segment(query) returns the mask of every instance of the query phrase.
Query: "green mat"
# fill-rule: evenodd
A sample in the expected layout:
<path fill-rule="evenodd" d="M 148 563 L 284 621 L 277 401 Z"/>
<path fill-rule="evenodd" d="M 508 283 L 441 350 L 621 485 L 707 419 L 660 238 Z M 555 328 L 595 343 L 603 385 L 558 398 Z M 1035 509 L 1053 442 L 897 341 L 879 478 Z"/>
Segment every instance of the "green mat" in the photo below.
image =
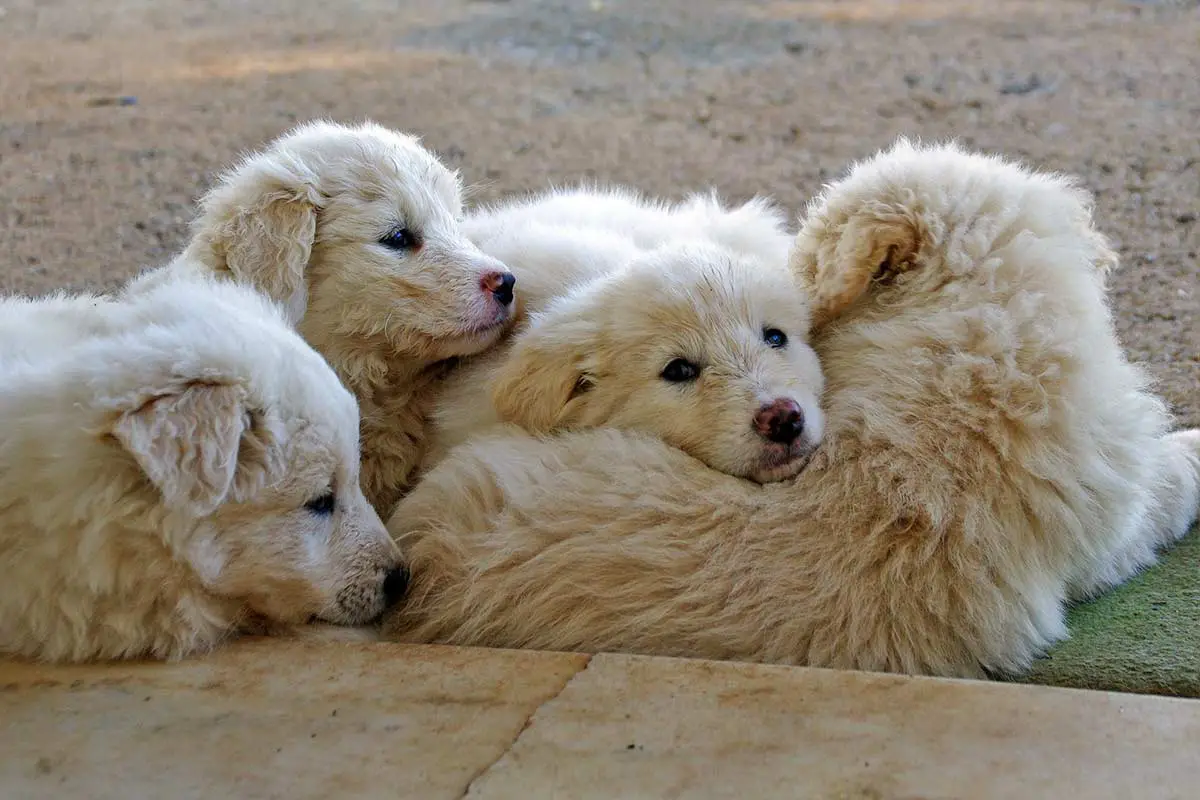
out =
<path fill-rule="evenodd" d="M 1200 697 L 1200 527 L 1195 528 L 1179 543 L 1161 555 L 1158 564 L 1120 587 L 1092 601 L 1073 608 L 1067 616 L 1071 637 L 1051 650 L 1021 681 L 1027 683 L 1192 697 Z"/>

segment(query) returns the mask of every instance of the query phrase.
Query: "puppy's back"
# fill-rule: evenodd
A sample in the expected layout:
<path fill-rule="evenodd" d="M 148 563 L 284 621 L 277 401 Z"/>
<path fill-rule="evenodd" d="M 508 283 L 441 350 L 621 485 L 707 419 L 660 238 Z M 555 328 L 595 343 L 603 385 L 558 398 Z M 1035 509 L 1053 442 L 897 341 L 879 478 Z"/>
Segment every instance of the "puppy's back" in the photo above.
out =
<path fill-rule="evenodd" d="M 464 222 L 464 231 L 484 252 L 508 264 L 518 278 L 517 296 L 526 311 L 540 311 L 551 300 L 588 281 L 616 271 L 638 255 L 672 243 L 707 242 L 772 263 L 785 264 L 791 243 L 782 212 L 767 200 L 758 197 L 736 207 L 725 206 L 714 193 L 690 195 L 685 201 L 675 204 L 648 198 L 627 187 L 583 187 L 559 188 L 477 210 Z"/>
<path fill-rule="evenodd" d="M 97 295 L 85 294 L 74 296 L 58 294 L 41 299 L 13 297 L 0 299 L 0 369 L 8 368 L 9 363 L 42 359 L 61 353 L 77 344 L 82 337 L 101 335 L 107 330 L 107 317 L 101 308 L 108 300 Z"/>

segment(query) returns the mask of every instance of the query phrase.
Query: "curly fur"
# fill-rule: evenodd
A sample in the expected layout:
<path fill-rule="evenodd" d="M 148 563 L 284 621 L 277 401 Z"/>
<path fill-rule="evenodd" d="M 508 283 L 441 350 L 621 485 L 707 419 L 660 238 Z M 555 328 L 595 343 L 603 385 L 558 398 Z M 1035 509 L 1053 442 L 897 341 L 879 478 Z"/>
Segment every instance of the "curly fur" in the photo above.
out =
<path fill-rule="evenodd" d="M 1117 583 L 1153 561 L 1155 549 L 1181 536 L 1196 517 L 1200 482 L 1200 431 L 1168 433 L 1169 417 L 1142 372 L 1127 362 L 1115 337 L 1103 279 L 1117 259 L 1093 225 L 1089 197 L 1070 181 L 950 147 L 900 144 L 852 169 L 811 203 L 793 247 L 791 266 L 817 308 L 814 344 L 826 372 L 826 436 L 813 464 L 792 481 L 759 487 L 714 472 L 678 451 L 635 434 L 605 430 L 570 433 L 544 441 L 512 433 L 476 440 L 451 453 L 398 508 L 392 523 L 412 560 L 415 582 L 411 599 L 384 622 L 387 636 L 413 641 L 593 651 L 610 650 L 958 676 L 1021 672 L 1042 649 L 1065 635 L 1063 605 Z"/>

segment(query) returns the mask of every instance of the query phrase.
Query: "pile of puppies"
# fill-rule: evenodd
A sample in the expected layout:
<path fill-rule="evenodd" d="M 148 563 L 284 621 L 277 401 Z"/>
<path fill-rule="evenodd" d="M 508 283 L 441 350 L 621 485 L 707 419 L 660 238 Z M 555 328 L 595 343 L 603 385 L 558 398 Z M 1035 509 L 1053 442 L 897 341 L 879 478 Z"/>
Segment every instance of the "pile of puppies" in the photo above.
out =
<path fill-rule="evenodd" d="M 1093 225 L 1089 197 L 1067 180 L 952 147 L 900 144 L 858 165 L 811 202 L 794 238 L 778 210 L 760 198 L 732 209 L 703 194 L 671 206 L 616 189 L 555 191 L 465 211 L 460 181 L 414 138 L 373 125 L 310 124 L 289 133 L 229 171 L 202 201 L 191 242 L 172 263 L 142 274 L 116 295 L 0 300 L 0 571 L 0 651 L 49 660 L 186 656 L 240 632 L 333 635 L 315 621 L 405 641 L 663 654 L 967 676 L 1017 672 L 1064 632 L 1063 606 L 1127 579 L 1188 529 L 1200 505 L 1200 431 L 1168 432 L 1170 419 L 1141 372 L 1125 360 L 1112 328 L 1103 281 L 1117 259 Z"/>

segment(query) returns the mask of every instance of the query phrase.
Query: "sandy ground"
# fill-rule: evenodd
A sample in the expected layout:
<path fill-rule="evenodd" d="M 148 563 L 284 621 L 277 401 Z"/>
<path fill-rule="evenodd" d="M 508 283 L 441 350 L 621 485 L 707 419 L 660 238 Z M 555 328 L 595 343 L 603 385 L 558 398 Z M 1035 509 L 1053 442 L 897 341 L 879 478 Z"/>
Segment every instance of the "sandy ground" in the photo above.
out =
<path fill-rule="evenodd" d="M 1200 425 L 1200 16 L 1196 2 L 938 2 L 646 0 L 399 0 L 255 2 L 233 0 L 0 0 L 0 291 L 40 292 L 63 286 L 112 286 L 144 265 L 160 262 L 182 245 L 193 201 L 218 169 L 239 154 L 309 117 L 364 118 L 417 132 L 466 176 L 481 198 L 583 178 L 625 182 L 668 197 L 711 185 L 733 199 L 768 193 L 796 212 L 821 183 L 902 133 L 928 138 L 950 137 L 1080 176 L 1098 195 L 1099 221 L 1119 245 L 1125 265 L 1112 284 L 1120 332 L 1135 358 L 1148 363 L 1182 424 Z"/>

